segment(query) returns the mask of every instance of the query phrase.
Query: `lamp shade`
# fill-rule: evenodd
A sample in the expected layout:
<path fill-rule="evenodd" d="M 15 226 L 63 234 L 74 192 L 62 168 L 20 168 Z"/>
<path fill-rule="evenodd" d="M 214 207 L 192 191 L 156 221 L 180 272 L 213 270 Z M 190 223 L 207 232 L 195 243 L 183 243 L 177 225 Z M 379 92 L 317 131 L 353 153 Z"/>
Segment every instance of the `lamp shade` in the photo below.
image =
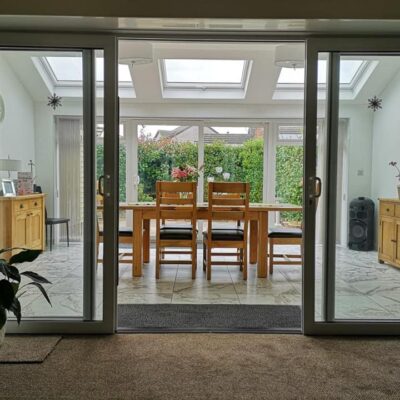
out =
<path fill-rule="evenodd" d="M 0 171 L 20 171 L 21 169 L 21 160 L 9 159 L 0 159 Z"/>
<path fill-rule="evenodd" d="M 278 45 L 275 50 L 275 65 L 286 68 L 304 68 L 305 62 L 305 49 L 303 45 Z"/>
<path fill-rule="evenodd" d="M 131 41 L 129 42 L 123 42 L 119 47 L 119 62 L 122 63 L 135 65 L 148 64 L 153 62 L 153 48 L 152 43 L 145 41 Z"/>

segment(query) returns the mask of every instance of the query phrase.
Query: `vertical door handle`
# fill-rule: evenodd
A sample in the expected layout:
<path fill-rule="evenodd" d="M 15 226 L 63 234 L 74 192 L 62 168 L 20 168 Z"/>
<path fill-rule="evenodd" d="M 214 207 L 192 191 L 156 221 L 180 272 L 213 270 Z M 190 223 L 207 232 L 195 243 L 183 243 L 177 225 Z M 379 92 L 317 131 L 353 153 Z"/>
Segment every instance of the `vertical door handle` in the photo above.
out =
<path fill-rule="evenodd" d="M 321 196 L 322 188 L 322 182 L 320 178 L 319 177 L 315 177 L 315 194 L 314 196 L 315 198 L 319 198 Z"/>
<path fill-rule="evenodd" d="M 103 175 L 98 178 L 98 191 L 100 195 L 104 197 L 104 175 Z"/>

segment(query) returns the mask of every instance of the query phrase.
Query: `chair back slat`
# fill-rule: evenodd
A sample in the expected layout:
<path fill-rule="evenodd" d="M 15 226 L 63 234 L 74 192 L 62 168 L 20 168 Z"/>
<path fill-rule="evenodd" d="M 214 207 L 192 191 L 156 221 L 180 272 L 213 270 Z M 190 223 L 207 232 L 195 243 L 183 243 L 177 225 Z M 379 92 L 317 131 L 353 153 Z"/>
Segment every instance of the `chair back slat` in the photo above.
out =
<path fill-rule="evenodd" d="M 158 181 L 157 184 L 159 183 L 159 190 L 162 191 L 164 196 L 167 196 L 167 193 L 178 195 L 176 196 L 179 197 L 179 193 L 189 193 L 193 191 L 193 185 L 197 186 L 195 182 L 178 182 L 162 181 Z M 167 197 L 171 197 L 173 196 L 169 196 Z"/>
<path fill-rule="evenodd" d="M 192 198 L 184 198 L 174 197 L 170 197 L 166 196 L 168 197 L 160 197 L 160 204 L 167 205 L 191 205 L 193 201 Z"/>
<path fill-rule="evenodd" d="M 216 197 L 223 197 L 224 194 L 232 194 L 230 197 L 234 197 L 232 195 L 235 194 L 236 196 L 244 194 L 246 191 L 246 185 L 248 185 L 248 183 L 240 182 L 209 182 L 213 184 L 213 190 L 215 194 Z"/>
<path fill-rule="evenodd" d="M 244 198 L 232 198 L 224 197 L 222 198 L 218 197 L 214 197 L 213 200 L 213 204 L 215 205 L 219 205 L 224 206 L 222 205 L 231 206 L 244 206 L 246 201 Z"/>

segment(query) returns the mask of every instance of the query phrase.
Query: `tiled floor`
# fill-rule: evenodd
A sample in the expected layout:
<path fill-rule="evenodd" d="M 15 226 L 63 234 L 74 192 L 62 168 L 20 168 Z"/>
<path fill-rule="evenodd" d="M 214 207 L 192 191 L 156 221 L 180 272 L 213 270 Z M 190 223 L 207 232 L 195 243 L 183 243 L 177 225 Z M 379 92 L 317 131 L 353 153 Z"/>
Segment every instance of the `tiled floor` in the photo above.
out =
<path fill-rule="evenodd" d="M 156 281 L 154 275 L 154 261 L 144 267 L 144 276 L 140 278 L 132 278 L 130 265 L 124 264 L 120 265 L 120 277 L 118 289 L 118 303 L 127 303 L 232 304 L 301 304 L 301 266 L 276 266 L 274 273 L 268 280 L 256 278 L 256 265 L 249 265 L 248 281 L 244 282 L 238 267 L 214 266 L 211 283 L 207 281 L 201 266 L 202 255 L 200 250 L 198 254 L 199 265 L 196 279 L 192 281 L 190 266 L 182 265 L 162 266 L 160 279 Z M 400 270 L 377 262 L 377 252 L 361 253 L 337 247 L 336 318 L 400 318 Z M 54 307 L 48 305 L 38 291 L 34 288 L 21 299 L 24 316 L 50 316 L 73 317 L 81 316 L 83 308 L 82 260 L 83 259 L 82 245 L 73 244 L 68 248 L 63 243 L 50 252 L 45 252 L 33 264 L 22 267 L 41 273 L 53 282 L 48 291 Z M 98 314 L 101 315 L 102 284 L 102 265 L 98 269 Z M 320 280 L 320 271 L 316 269 L 317 287 Z M 320 296 L 317 292 L 317 303 L 320 303 Z M 318 266 L 321 258 L 317 257 Z M 319 310 L 315 316 L 320 317 Z"/>

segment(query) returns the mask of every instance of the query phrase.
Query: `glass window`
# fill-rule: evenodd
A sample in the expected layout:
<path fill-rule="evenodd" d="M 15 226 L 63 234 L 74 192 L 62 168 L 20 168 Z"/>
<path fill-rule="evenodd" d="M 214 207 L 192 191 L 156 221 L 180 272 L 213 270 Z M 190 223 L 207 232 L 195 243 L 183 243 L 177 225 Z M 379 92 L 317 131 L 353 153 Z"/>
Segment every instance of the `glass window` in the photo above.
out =
<path fill-rule="evenodd" d="M 204 127 L 204 199 L 207 199 L 208 181 L 241 181 L 250 183 L 250 202 L 262 202 L 263 190 L 263 160 L 264 138 L 264 129 L 261 127 L 252 128 L 246 127 L 214 127 Z"/>
<path fill-rule="evenodd" d="M 242 83 L 243 74 L 246 61 L 244 60 L 213 60 L 187 59 L 183 60 L 173 59 L 165 59 L 164 61 L 166 74 L 166 81 L 170 83 L 176 82 L 179 83 Z"/>
<path fill-rule="evenodd" d="M 341 63 L 340 70 L 340 83 L 347 85 L 351 84 L 359 72 L 362 70 L 366 63 L 361 60 L 346 60 Z M 304 68 L 282 68 L 278 80 L 278 84 L 304 84 Z M 318 60 L 318 83 L 322 84 L 326 84 L 326 72 L 327 64 L 326 60 Z"/>
<path fill-rule="evenodd" d="M 63 81 L 78 82 L 82 81 L 82 59 L 79 57 L 73 57 L 44 57 L 45 61 L 49 67 L 56 81 L 61 82 Z M 119 71 L 119 82 L 132 83 L 132 79 L 128 65 L 124 64 L 119 64 L 118 73 Z M 99 82 L 103 82 L 104 72 L 104 63 L 103 58 L 96 57 L 96 80 Z"/>

